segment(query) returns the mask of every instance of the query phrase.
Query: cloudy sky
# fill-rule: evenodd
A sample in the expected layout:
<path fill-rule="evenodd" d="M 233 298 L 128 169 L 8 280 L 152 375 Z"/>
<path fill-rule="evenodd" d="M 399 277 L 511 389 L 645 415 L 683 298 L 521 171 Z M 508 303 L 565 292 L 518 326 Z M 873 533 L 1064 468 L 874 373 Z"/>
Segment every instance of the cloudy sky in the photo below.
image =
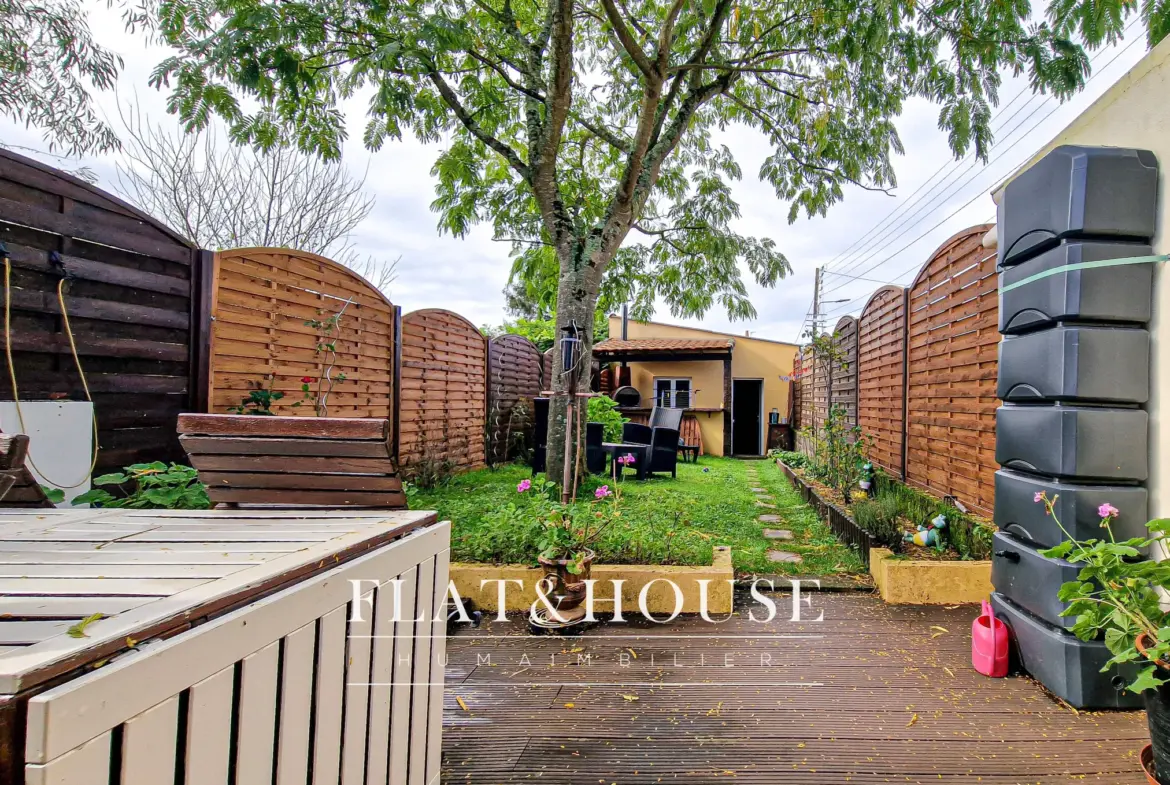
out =
<path fill-rule="evenodd" d="M 1031 93 L 1023 79 L 1005 82 L 994 126 L 996 140 L 988 164 L 954 161 L 937 126 L 937 108 L 921 101 L 911 102 L 898 125 L 907 153 L 895 161 L 898 183 L 893 196 L 852 188 L 827 217 L 787 223 L 788 207 L 753 176 L 769 152 L 765 140 L 747 129 L 729 129 L 721 138 L 738 157 L 746 178 L 734 187 L 743 211 L 737 228 L 741 233 L 772 237 L 791 262 L 795 273 L 772 289 L 752 288 L 752 301 L 759 313 L 756 321 L 732 323 L 718 310 L 688 324 L 781 340 L 797 341 L 812 299 L 814 268 L 826 265 L 826 302 L 825 308 L 830 325 L 841 315 L 859 311 L 868 295 L 883 282 L 907 283 L 938 244 L 961 228 L 990 219 L 995 211 L 987 191 L 1026 159 L 1120 77 L 1146 52 L 1141 28 L 1135 26 L 1121 45 L 1093 54 L 1093 75 L 1084 92 L 1064 105 Z M 361 148 L 364 104 L 358 99 L 345 106 L 350 123 L 350 139 L 343 154 L 346 165 L 359 174 L 368 168 L 367 187 L 377 199 L 371 215 L 357 228 L 353 238 L 359 252 L 390 260 L 401 256 L 398 278 L 391 286 L 390 297 L 407 311 L 423 307 L 444 307 L 461 313 L 476 324 L 499 324 L 504 318 L 502 292 L 510 267 L 508 245 L 492 242 L 489 227 L 480 225 L 465 240 L 439 234 L 429 206 L 434 196 L 429 170 L 441 147 L 409 140 L 390 142 L 375 155 Z M 164 113 L 164 96 L 146 85 L 149 72 L 167 52 L 124 33 L 118 13 L 97 0 L 86 0 L 96 39 L 123 57 L 126 65 L 116 92 L 97 95 L 98 104 L 108 117 L 117 118 L 116 103 L 136 98 L 146 115 L 165 124 L 175 122 Z M 0 117 L 0 139 L 10 145 L 43 149 L 40 133 Z M 82 160 L 98 175 L 100 185 L 114 191 L 114 156 Z M 677 322 L 664 307 L 656 315 L 656 320 Z"/>

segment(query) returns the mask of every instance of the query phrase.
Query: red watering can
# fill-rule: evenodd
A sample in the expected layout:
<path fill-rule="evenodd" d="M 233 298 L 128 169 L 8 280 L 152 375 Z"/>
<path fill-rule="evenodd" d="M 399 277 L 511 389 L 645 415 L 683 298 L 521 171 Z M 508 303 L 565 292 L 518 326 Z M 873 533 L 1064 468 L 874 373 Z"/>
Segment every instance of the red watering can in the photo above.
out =
<path fill-rule="evenodd" d="M 972 664 L 976 671 L 986 676 L 999 678 L 1007 675 L 1008 669 L 1009 630 L 1004 623 L 995 617 L 990 603 L 985 600 L 982 603 L 982 613 L 972 622 Z"/>

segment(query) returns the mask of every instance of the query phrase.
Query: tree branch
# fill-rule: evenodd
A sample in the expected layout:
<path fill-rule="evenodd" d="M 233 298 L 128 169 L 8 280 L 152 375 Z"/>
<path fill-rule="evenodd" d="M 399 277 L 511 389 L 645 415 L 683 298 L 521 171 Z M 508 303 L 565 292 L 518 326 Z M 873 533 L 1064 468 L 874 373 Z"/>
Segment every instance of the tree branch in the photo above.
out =
<path fill-rule="evenodd" d="M 478 122 L 466 111 L 455 92 L 437 71 L 432 68 L 425 74 L 438 91 L 443 100 L 451 109 L 458 119 L 471 134 L 502 156 L 514 170 L 518 172 L 527 182 L 530 178 L 530 170 L 514 149 L 482 129 Z"/>
<path fill-rule="evenodd" d="M 623 48 L 631 58 L 645 77 L 652 78 L 654 74 L 654 67 L 638 43 L 631 34 L 613 0 L 601 0 L 603 8 L 610 23 L 613 27 L 616 35 Z"/>

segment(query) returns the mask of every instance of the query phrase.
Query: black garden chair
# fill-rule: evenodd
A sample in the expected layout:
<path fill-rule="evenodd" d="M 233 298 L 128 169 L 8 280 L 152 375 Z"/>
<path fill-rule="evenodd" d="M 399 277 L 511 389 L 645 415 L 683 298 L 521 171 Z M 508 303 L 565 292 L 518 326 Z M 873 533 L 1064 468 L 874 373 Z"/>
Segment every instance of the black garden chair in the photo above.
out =
<path fill-rule="evenodd" d="M 623 442 L 628 443 L 650 445 L 652 449 L 648 473 L 663 472 L 670 472 L 672 477 L 677 476 L 677 451 L 681 426 L 684 410 L 679 408 L 656 407 L 652 411 L 648 424 L 630 423 L 623 424 Z"/>

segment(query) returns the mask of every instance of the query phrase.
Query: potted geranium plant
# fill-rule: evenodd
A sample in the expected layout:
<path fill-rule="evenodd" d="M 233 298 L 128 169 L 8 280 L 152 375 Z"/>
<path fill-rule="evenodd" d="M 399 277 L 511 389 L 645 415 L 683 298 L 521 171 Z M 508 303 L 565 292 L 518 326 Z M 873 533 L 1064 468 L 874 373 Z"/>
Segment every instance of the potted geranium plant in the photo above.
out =
<path fill-rule="evenodd" d="M 550 500 L 538 510 L 544 529 L 538 547 L 537 561 L 543 569 L 542 587 L 556 613 L 556 618 L 547 618 L 548 626 L 569 626 L 585 617 L 585 609 L 581 607 L 586 595 L 586 581 L 590 579 L 592 565 L 596 556 L 592 548 L 602 533 L 620 517 L 620 494 L 605 484 L 594 490 L 592 503 L 586 504 L 566 504 Z M 534 494 L 546 498 L 556 489 L 552 483 L 525 479 L 518 484 L 517 492 Z"/>
<path fill-rule="evenodd" d="M 1170 561 L 1140 560 L 1143 549 L 1164 547 L 1170 534 L 1170 518 L 1147 522 L 1148 537 L 1116 541 L 1111 525 L 1120 511 L 1107 502 L 1099 506 L 1103 539 L 1075 541 L 1061 525 L 1053 507 L 1058 497 L 1041 492 L 1034 498 L 1061 527 L 1068 539 L 1055 547 L 1041 551 L 1042 555 L 1083 565 L 1076 580 L 1062 584 L 1058 598 L 1070 604 L 1063 615 L 1076 617 L 1072 632 L 1085 641 L 1102 638 L 1113 656 L 1102 670 L 1131 662 L 1138 669 L 1127 689 L 1143 695 L 1150 731 L 1154 772 L 1146 772 L 1162 785 L 1170 785 L 1170 615 L 1161 605 L 1162 592 L 1170 590 Z"/>

